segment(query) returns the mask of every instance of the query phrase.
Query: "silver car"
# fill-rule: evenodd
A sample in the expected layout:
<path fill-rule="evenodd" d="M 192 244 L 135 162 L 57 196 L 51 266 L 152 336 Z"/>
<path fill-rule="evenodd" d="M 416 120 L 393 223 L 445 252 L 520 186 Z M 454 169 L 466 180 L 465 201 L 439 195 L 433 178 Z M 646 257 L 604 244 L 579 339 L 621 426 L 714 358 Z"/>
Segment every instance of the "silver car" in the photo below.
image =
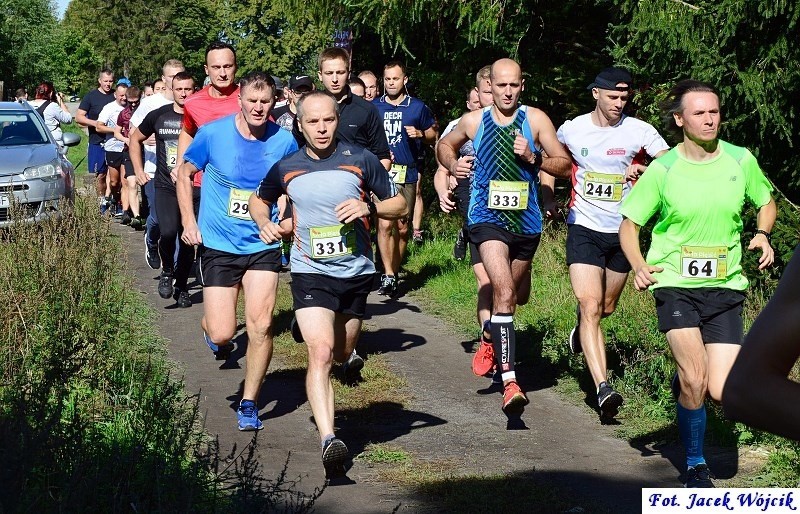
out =
<path fill-rule="evenodd" d="M 66 147 L 79 144 L 81 136 L 71 133 L 63 133 L 63 147 L 56 142 L 36 110 L 25 102 L 0 102 L 0 228 L 11 223 L 12 206 L 18 203 L 25 221 L 35 221 L 61 210 L 65 203 L 72 200 L 74 192 L 74 167 L 66 157 Z"/>

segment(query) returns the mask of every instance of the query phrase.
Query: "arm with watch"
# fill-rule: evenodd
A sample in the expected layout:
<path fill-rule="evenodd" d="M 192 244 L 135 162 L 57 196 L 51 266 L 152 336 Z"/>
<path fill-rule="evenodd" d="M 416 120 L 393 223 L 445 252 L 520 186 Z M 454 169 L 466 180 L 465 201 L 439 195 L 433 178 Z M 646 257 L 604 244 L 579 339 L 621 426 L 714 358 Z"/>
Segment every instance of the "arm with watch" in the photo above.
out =
<path fill-rule="evenodd" d="M 770 243 L 771 238 L 770 234 L 777 216 L 777 208 L 774 201 L 771 197 L 769 202 L 759 208 L 757 216 L 757 229 L 747 248 L 749 250 L 755 250 L 760 249 L 762 253 L 759 259 L 759 270 L 763 270 L 774 262 L 774 251 Z"/>

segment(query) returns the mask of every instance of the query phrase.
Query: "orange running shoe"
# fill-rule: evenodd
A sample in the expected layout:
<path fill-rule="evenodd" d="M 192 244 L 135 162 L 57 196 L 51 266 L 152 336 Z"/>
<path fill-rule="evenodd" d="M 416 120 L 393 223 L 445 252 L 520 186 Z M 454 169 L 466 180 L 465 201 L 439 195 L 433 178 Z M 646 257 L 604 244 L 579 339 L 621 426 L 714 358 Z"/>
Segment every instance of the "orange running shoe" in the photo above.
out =
<path fill-rule="evenodd" d="M 491 341 L 488 341 L 481 337 L 480 345 L 473 357 L 472 366 L 473 373 L 478 376 L 485 376 L 491 373 L 496 367 L 494 350 Z"/>
<path fill-rule="evenodd" d="M 508 414 L 515 413 L 522 413 L 525 407 L 529 402 L 529 401 L 523 391 L 522 391 L 515 380 L 507 384 L 504 389 L 502 409 Z"/>

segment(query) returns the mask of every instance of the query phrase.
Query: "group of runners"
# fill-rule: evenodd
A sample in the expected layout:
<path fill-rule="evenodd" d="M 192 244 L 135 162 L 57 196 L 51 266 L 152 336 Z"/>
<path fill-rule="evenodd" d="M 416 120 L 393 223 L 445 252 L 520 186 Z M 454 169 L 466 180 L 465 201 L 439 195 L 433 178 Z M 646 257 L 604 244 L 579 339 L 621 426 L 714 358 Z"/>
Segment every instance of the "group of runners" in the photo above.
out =
<path fill-rule="evenodd" d="M 386 64 L 383 75 L 384 96 L 377 96 L 377 78 L 370 71 L 352 77 L 347 50 L 327 48 L 318 57 L 320 92 L 308 75 L 289 79 L 285 105 L 274 110 L 277 89 L 274 77 L 257 71 L 236 80 L 236 52 L 229 44 L 218 42 L 206 49 L 206 70 L 211 84 L 191 96 L 195 82 L 177 61 L 167 61 L 162 74 L 167 90 L 156 100 L 144 101 L 130 121 L 129 150 L 136 183 L 151 190 L 160 233 L 151 235 L 162 271 L 158 289 L 163 298 L 188 296 L 186 285 L 196 249 L 200 249 L 198 276 L 203 286 L 203 338 L 217 359 L 228 359 L 234 344 L 237 299 L 243 294 L 248 345 L 244 387 L 236 418 L 239 430 L 260 430 L 257 399 L 273 353 L 273 317 L 283 241 L 291 238 L 292 335 L 309 349 L 306 390 L 321 442 L 322 460 L 329 477 L 343 472 L 349 450 L 334 432 L 334 398 L 330 375 L 335 360 L 351 375 L 364 367 L 356 348 L 375 271 L 371 230 L 377 220 L 377 243 L 383 267 L 378 294 L 394 295 L 417 198 L 422 148 L 434 145 L 439 166 L 434 181 L 442 210 L 460 209 L 465 219 L 453 252 L 457 259 L 469 252 L 478 285 L 477 314 L 480 343 L 472 364 L 473 372 L 503 384 L 502 410 L 509 415 L 520 415 L 529 401 L 515 377 L 515 310 L 531 297 L 531 263 L 540 241 L 543 219 L 556 214 L 553 192 L 556 179 L 571 180 L 566 261 L 576 301 L 576 324 L 567 341 L 572 352 L 583 354 L 596 388 L 598 409 L 603 420 L 615 417 L 624 400 L 608 381 L 604 336 L 599 321 L 613 313 L 631 270 L 636 289 L 654 291 L 659 323 L 675 358 L 678 425 L 687 454 L 687 487 L 713 487 L 703 453 L 706 395 L 718 401 L 743 339 L 741 312 L 747 281 L 741 267 L 742 210 L 746 201 L 758 208 L 758 228 L 747 249 L 760 251 L 760 269 L 774 261 L 769 239 L 776 212 L 770 185 L 750 151 L 719 140 L 720 108 L 718 95 L 710 85 L 691 80 L 679 82 L 671 93 L 665 115 L 681 143 L 671 149 L 653 126 L 623 113 L 634 89 L 630 73 L 620 68 L 604 68 L 589 86 L 596 108 L 556 128 L 543 110 L 519 104 L 525 81 L 519 63 L 503 58 L 481 69 L 467 95 L 467 113 L 449 125 L 439 140 L 437 120 L 423 102 L 407 94 L 405 66 L 396 60 Z M 647 260 L 640 251 L 639 229 L 656 216 Z M 155 154 L 153 175 L 146 172 L 147 151 Z"/>

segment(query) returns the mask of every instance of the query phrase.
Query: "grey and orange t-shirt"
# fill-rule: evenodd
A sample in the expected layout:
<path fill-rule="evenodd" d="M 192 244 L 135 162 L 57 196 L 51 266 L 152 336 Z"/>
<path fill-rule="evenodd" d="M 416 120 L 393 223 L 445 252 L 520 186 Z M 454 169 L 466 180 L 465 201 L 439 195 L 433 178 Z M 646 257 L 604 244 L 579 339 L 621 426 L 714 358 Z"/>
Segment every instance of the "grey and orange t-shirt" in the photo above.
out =
<path fill-rule="evenodd" d="M 366 216 L 348 224 L 341 224 L 335 213 L 336 206 L 349 199 L 368 200 L 371 192 L 381 201 L 397 195 L 397 188 L 376 156 L 363 148 L 340 142 L 335 152 L 326 159 L 313 159 L 302 149 L 284 158 L 272 167 L 257 189 L 257 196 L 273 204 L 285 191 L 292 206 L 294 225 L 294 248 L 291 254 L 292 273 L 316 273 L 338 278 L 349 278 L 375 272 L 369 228 L 369 221 Z"/>

